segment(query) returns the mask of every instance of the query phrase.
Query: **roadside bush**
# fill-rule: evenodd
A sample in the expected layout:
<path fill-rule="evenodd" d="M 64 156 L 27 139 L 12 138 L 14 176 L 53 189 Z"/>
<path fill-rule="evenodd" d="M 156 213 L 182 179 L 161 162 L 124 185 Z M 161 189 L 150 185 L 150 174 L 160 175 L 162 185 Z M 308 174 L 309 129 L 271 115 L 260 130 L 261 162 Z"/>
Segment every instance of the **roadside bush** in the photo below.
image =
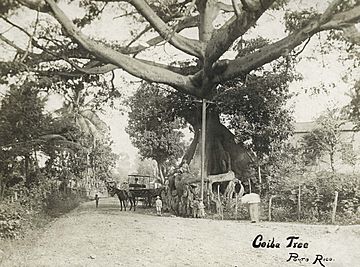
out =
<path fill-rule="evenodd" d="M 360 212 L 355 212 L 357 213 L 343 213 L 337 214 L 336 219 L 336 221 L 341 222 L 339 223 L 344 224 L 351 225 L 360 224 Z"/>
<path fill-rule="evenodd" d="M 45 204 L 44 211 L 49 215 L 55 217 L 57 217 L 72 210 L 78 206 L 79 206 L 79 204 L 85 200 L 85 198 L 80 196 L 77 194 L 71 192 L 67 193 L 62 192 L 58 191 L 53 191 L 45 200 Z"/>
<path fill-rule="evenodd" d="M 0 206 L 0 238 L 11 238 L 11 239 L 19 237 L 21 234 L 21 227 L 25 217 L 26 211 L 23 206 L 22 206 L 18 203 L 13 203 L 9 204 L 5 203 L 1 203 Z"/>
<path fill-rule="evenodd" d="M 283 221 L 281 222 L 288 221 L 292 221 L 296 220 L 296 213 L 293 212 L 293 210 L 286 206 L 276 205 L 275 204 L 272 208 L 272 220 L 275 221 Z"/>
<path fill-rule="evenodd" d="M 18 183 L 17 185 L 8 189 L 7 193 L 7 197 L 4 201 L 0 203 L 0 238 L 12 238 L 10 239 L 21 237 L 28 229 L 32 229 L 38 225 L 43 225 L 48 218 L 43 214 L 44 204 L 44 200 L 47 195 L 50 183 L 42 183 L 29 189 L 22 183 Z M 15 199 L 16 202 L 10 203 L 10 196 L 14 196 L 16 191 L 18 195 L 18 199 Z"/>
<path fill-rule="evenodd" d="M 21 195 L 17 201 L 13 203 L 1 202 L 0 205 L 0 239 L 3 238 L 15 239 L 21 237 L 28 230 L 42 226 L 52 218 L 50 217 L 57 217 L 72 210 L 78 206 L 85 198 L 74 193 L 53 191 L 49 192 L 43 188 L 35 188 L 35 187 L 30 190 L 23 189 Z"/>
<path fill-rule="evenodd" d="M 346 224 L 350 224 L 359 223 L 360 219 L 360 177 L 354 174 L 342 174 L 322 171 L 314 173 L 306 173 L 300 177 L 293 178 L 293 183 L 284 183 L 275 188 L 278 197 L 273 200 L 272 211 L 272 220 L 277 221 L 298 221 L 298 216 L 297 212 L 298 206 L 299 186 L 300 184 L 301 221 L 311 223 L 317 222 L 330 223 L 335 195 L 336 190 L 338 193 L 338 198 L 336 214 L 336 219 L 337 223 Z"/>

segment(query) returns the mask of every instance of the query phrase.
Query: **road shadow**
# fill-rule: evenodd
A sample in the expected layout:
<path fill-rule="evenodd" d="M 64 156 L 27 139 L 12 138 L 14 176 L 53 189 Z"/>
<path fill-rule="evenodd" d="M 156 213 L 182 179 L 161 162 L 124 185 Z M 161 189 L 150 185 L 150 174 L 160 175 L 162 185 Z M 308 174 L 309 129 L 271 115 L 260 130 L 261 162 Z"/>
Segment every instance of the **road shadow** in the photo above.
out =
<path fill-rule="evenodd" d="M 104 198 L 100 199 L 98 207 L 96 207 L 95 201 L 89 201 L 82 204 L 76 209 L 78 214 L 91 213 L 91 212 L 110 215 L 118 215 L 124 213 L 130 213 L 128 212 L 134 213 L 133 209 L 132 211 L 129 210 L 130 206 L 128 205 L 125 212 L 124 207 L 122 212 L 120 209 L 120 206 L 118 201 L 117 198 L 112 198 L 108 197 L 110 198 Z M 76 216 L 76 212 L 72 214 Z"/>

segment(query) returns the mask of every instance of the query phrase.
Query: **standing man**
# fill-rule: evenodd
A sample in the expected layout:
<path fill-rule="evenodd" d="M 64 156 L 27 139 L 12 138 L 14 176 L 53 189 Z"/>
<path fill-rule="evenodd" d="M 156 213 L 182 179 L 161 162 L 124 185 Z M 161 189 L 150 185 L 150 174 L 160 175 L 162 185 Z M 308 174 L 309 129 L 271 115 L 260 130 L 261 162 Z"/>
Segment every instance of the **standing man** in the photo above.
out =
<path fill-rule="evenodd" d="M 98 208 L 99 201 L 99 197 L 98 194 L 95 194 L 95 196 L 96 208 Z"/>

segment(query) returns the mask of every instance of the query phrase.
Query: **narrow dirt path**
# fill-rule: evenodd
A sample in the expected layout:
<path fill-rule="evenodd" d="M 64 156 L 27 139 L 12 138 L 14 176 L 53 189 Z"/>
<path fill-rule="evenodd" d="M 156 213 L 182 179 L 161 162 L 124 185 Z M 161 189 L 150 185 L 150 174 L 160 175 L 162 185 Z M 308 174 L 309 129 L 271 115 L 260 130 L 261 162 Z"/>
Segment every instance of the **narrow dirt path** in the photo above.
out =
<path fill-rule="evenodd" d="M 322 261 L 323 266 L 337 267 L 360 266 L 360 226 L 340 227 L 337 231 L 335 227 L 263 222 L 255 225 L 245 221 L 221 221 L 202 219 L 189 219 L 174 217 L 163 217 L 141 214 L 141 210 L 136 212 L 120 212 L 116 198 L 101 199 L 99 208 L 95 209 L 94 202 L 85 203 L 72 212 L 58 219 L 48 226 L 34 242 L 31 248 L 21 249 L 6 261 L 2 266 L 159 266 L 284 266 L 322 266 L 319 261 L 313 264 L 317 254 L 322 255 L 326 258 L 332 258 L 331 262 Z M 252 246 L 253 240 L 261 233 L 266 243 L 274 237 L 276 243 L 280 243 L 280 248 L 256 248 Z M 308 243 L 308 248 L 286 248 L 288 236 L 299 236 L 299 241 Z M 308 261 L 287 261 L 290 253 L 297 253 L 299 257 L 306 257 Z"/>

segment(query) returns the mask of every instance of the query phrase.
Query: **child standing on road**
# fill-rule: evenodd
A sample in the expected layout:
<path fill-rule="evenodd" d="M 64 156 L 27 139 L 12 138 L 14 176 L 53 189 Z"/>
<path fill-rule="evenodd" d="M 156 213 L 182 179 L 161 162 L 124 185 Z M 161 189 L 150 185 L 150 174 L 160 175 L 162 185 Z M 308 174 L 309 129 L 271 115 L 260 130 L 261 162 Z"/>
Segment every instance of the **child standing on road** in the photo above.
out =
<path fill-rule="evenodd" d="M 96 208 L 98 208 L 99 200 L 98 194 L 95 194 L 95 196 Z"/>
<path fill-rule="evenodd" d="M 158 216 L 161 216 L 162 204 L 162 199 L 161 201 L 160 196 L 157 196 L 157 199 L 155 203 L 156 205 L 156 211 Z"/>

